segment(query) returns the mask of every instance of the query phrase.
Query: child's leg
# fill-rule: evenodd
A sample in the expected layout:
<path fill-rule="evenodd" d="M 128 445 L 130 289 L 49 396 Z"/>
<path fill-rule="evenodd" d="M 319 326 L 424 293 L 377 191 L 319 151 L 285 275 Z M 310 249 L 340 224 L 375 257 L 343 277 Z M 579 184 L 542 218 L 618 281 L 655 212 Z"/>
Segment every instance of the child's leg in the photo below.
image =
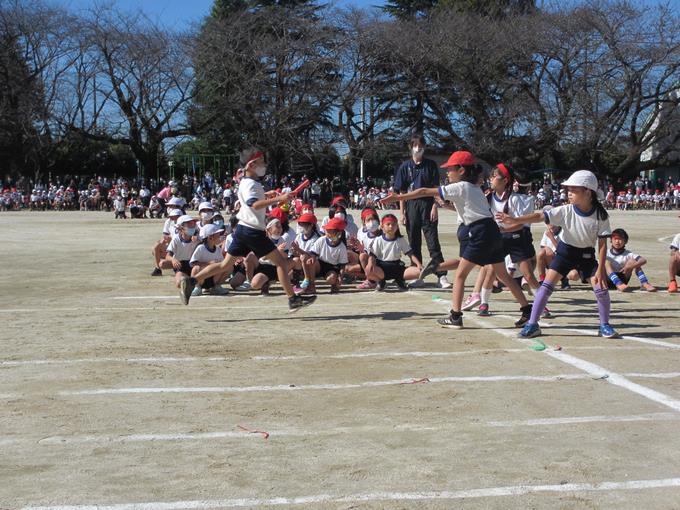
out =
<path fill-rule="evenodd" d="M 202 285 L 205 279 L 218 274 L 223 273 L 231 274 L 236 261 L 239 258 L 228 253 L 227 254 L 222 262 L 208 265 L 200 270 L 194 277 L 197 281 L 197 285 Z"/>
<path fill-rule="evenodd" d="M 596 297 L 600 322 L 600 324 L 609 324 L 611 305 L 611 301 L 608 289 L 605 282 L 598 282 L 593 278 L 591 278 L 591 284 Z"/>
<path fill-rule="evenodd" d="M 251 252 L 244 258 L 243 262 L 246 272 L 246 280 L 250 282 L 254 276 L 254 272 L 258 265 L 259 265 L 259 261 L 257 257 Z"/>
<path fill-rule="evenodd" d="M 331 293 L 339 292 L 341 285 L 341 281 L 339 275 L 334 271 L 330 271 L 326 276 L 325 281 L 330 285 L 331 289 Z"/>
<path fill-rule="evenodd" d="M 269 280 L 269 279 L 265 274 L 261 273 L 256 273 L 253 277 L 251 281 L 251 288 L 255 290 L 258 290 L 262 288 Z"/>
<path fill-rule="evenodd" d="M 544 280 L 535 294 L 534 302 L 533 303 L 531 316 L 529 320 L 529 324 L 537 324 L 540 316 L 546 306 L 550 296 L 554 290 L 555 283 L 562 279 L 562 275 L 553 269 L 549 269 Z"/>
<path fill-rule="evenodd" d="M 455 274 L 455 282 L 452 291 L 452 311 L 458 314 L 460 313 L 463 299 L 465 281 L 470 272 L 476 267 L 476 264 L 464 258 L 461 258 Z"/>
<path fill-rule="evenodd" d="M 520 261 L 519 266 L 524 276 L 524 278 L 529 285 L 531 289 L 537 290 L 540 285 L 536 278 L 534 274 L 535 260 L 537 259 L 533 258 Z"/>
<path fill-rule="evenodd" d="M 481 269 L 475 285 L 475 292 L 479 292 L 480 305 L 487 305 L 488 308 L 489 301 L 493 288 L 493 281 L 496 276 L 492 266 L 488 265 Z M 478 282 L 480 286 L 479 291 L 477 286 Z M 480 276 L 481 278 L 481 284 L 480 281 Z"/>
<path fill-rule="evenodd" d="M 383 269 L 376 264 L 373 269 L 368 275 L 367 273 L 367 279 L 372 281 L 374 282 L 378 282 L 384 280 L 385 276 Z"/>
<path fill-rule="evenodd" d="M 506 270 L 505 264 L 504 262 L 493 264 L 494 271 L 499 279 L 506 285 L 522 308 L 528 306 L 528 302 L 517 282 L 510 276 Z"/>
<path fill-rule="evenodd" d="M 180 271 L 178 271 L 175 275 L 175 284 L 178 289 L 180 288 L 180 285 L 183 279 L 188 278 L 188 275 Z"/>
<path fill-rule="evenodd" d="M 646 275 L 642 269 L 643 268 L 639 268 L 634 272 L 636 272 L 636 276 L 637 276 L 640 283 L 641 287 L 650 292 L 654 292 L 657 290 L 654 286 L 650 284 Z"/>
<path fill-rule="evenodd" d="M 410 266 L 405 268 L 403 279 L 406 280 L 411 280 L 418 279 L 418 278 L 420 274 L 420 270 L 415 266 Z"/>

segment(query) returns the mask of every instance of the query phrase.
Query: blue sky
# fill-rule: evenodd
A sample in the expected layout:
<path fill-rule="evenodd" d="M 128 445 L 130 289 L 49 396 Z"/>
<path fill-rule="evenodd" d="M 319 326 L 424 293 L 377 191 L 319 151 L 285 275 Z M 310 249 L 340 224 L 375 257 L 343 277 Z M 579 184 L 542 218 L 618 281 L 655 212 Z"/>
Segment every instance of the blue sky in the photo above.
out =
<path fill-rule="evenodd" d="M 161 25 L 181 29 L 202 18 L 208 14 L 213 4 L 213 0 L 115 0 L 114 4 L 123 11 L 134 11 L 141 10 L 153 21 Z M 76 11 L 92 8 L 95 4 L 94 0 L 51 0 L 55 3 L 66 6 Z M 354 5 L 362 7 L 369 7 L 375 5 L 382 5 L 383 0 L 335 0 L 335 5 Z"/>

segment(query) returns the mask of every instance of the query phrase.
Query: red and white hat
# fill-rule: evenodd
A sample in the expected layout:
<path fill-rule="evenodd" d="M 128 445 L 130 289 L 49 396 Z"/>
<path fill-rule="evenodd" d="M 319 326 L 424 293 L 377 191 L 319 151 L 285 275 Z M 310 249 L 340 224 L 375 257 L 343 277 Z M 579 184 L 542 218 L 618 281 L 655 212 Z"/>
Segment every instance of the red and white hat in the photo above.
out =
<path fill-rule="evenodd" d="M 455 166 L 460 166 L 473 165 L 476 163 L 476 159 L 472 153 L 468 151 L 456 151 L 451 154 L 447 162 L 442 165 L 441 164 L 441 168 L 447 168 Z"/>

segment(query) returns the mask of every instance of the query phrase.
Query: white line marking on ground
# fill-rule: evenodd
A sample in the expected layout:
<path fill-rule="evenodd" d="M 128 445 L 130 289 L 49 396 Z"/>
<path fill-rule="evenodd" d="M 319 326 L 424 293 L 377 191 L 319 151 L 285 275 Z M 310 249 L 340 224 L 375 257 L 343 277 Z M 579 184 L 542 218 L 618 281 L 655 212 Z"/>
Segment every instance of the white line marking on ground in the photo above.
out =
<path fill-rule="evenodd" d="M 37 439 L 33 438 L 7 439 L 0 440 L 0 445 L 33 444 L 52 445 L 100 443 L 122 443 L 180 441 L 201 441 L 235 439 L 239 440 L 260 439 L 258 436 L 237 431 L 215 431 L 196 433 L 157 433 L 117 435 L 54 436 Z M 309 430 L 299 429 L 267 429 L 270 439 L 289 437 L 321 437 L 345 434 L 355 435 L 359 434 L 378 433 L 383 434 L 403 432 L 420 433 L 433 432 L 440 433 L 459 430 L 460 423 L 435 426 L 421 426 L 408 424 L 326 428 Z M 483 426 L 495 428 L 501 427 L 554 426 L 593 423 L 637 422 L 646 421 L 680 420 L 678 413 L 646 413 L 648 414 L 618 416 L 614 415 L 540 418 L 536 419 L 504 421 L 489 421 L 485 423 L 474 423 L 474 427 Z"/>
<path fill-rule="evenodd" d="M 632 480 L 620 482 L 574 483 L 543 485 L 524 485 L 470 489 L 414 492 L 399 492 L 383 491 L 345 495 L 335 495 L 325 494 L 291 497 L 229 499 L 213 500 L 198 500 L 111 504 L 47 506 L 26 506 L 21 510 L 180 510 L 184 509 L 201 510 L 217 508 L 231 508 L 332 503 L 354 503 L 387 501 L 457 500 L 461 499 L 518 496 L 535 493 L 559 493 L 654 489 L 676 487 L 680 487 L 680 478 L 649 480 Z"/>
<path fill-rule="evenodd" d="M 0 360 L 0 366 L 15 367 L 37 365 L 68 365 L 106 363 L 153 363 L 157 364 L 168 363 L 216 363 L 243 361 L 296 361 L 311 360 L 369 358 L 440 357 L 453 357 L 482 354 L 503 353 L 530 353 L 524 348 L 505 349 L 501 348 L 491 349 L 445 352 L 430 351 L 396 352 L 345 353 L 322 355 L 266 355 L 247 358 L 229 357 L 176 357 L 168 356 L 131 358 L 115 357 L 68 359 Z M 640 350 L 645 348 L 634 346 L 617 347 L 605 346 L 580 346 L 571 350 L 602 350 L 609 351 L 632 350 Z"/>
<path fill-rule="evenodd" d="M 675 410 L 680 412 L 680 401 L 660 392 L 633 382 L 627 379 L 622 375 L 608 370 L 605 368 L 595 364 L 565 353 L 561 351 L 556 351 L 548 349 L 541 351 L 547 355 L 581 370 L 596 378 L 607 376 L 605 380 L 609 383 L 626 389 L 641 396 Z M 517 333 L 513 333 L 497 328 L 488 328 L 491 330 L 503 336 L 508 337 L 525 344 L 532 344 L 531 339 L 522 339 L 517 337 Z M 471 318 L 473 323 L 483 324 L 482 320 Z"/>
<path fill-rule="evenodd" d="M 88 395 L 142 394 L 163 393 L 231 393 L 287 391 L 324 390 L 338 390 L 399 385 L 409 384 L 420 378 L 379 381 L 368 381 L 360 383 L 332 384 L 282 385 L 254 386 L 190 387 L 147 387 L 113 388 L 61 391 L 57 393 L 62 396 Z M 428 383 L 469 382 L 493 382 L 526 381 L 553 382 L 562 380 L 583 379 L 589 378 L 584 373 L 547 376 L 517 375 L 499 376 L 469 376 L 433 377 L 428 378 Z"/>
<path fill-rule="evenodd" d="M 660 243 L 664 243 L 670 240 L 675 236 L 671 235 L 668 235 L 670 236 L 666 236 L 658 238 L 658 240 Z"/>

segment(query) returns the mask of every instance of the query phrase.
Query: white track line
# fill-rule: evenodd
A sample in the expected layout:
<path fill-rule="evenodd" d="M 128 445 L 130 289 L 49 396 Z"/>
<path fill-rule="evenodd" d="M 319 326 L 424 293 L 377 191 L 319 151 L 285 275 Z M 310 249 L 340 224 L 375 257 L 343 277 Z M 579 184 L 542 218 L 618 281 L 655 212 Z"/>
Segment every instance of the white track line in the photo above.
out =
<path fill-rule="evenodd" d="M 119 443 L 199 441 L 226 440 L 239 440 L 262 439 L 259 435 L 232 430 L 194 433 L 157 433 L 114 435 L 54 436 L 39 438 L 0 439 L 0 445 L 35 444 L 48 445 Z M 309 437 L 313 438 L 340 435 L 354 435 L 375 433 L 386 434 L 405 432 L 421 434 L 431 432 L 440 434 L 446 432 L 458 432 L 460 423 L 452 423 L 436 426 L 421 426 L 407 424 L 325 428 L 307 430 L 301 429 L 268 429 L 269 439 L 292 437 L 292 438 Z M 475 422 L 474 427 L 509 428 L 535 426 L 545 427 L 550 426 L 573 425 L 588 423 L 608 423 L 680 420 L 680 414 L 670 413 L 651 413 L 636 415 L 612 415 L 540 418 L 525 420 Z"/>
<path fill-rule="evenodd" d="M 561 351 L 556 351 L 549 349 L 541 351 L 547 355 L 583 371 L 596 378 L 606 375 L 606 382 L 626 389 L 643 397 L 680 412 L 680 401 L 660 392 L 633 382 L 622 375 L 611 371 L 603 367 L 568 354 Z M 521 339 L 517 337 L 517 333 L 511 332 L 498 328 L 488 328 L 491 330 L 503 336 L 508 337 L 525 344 L 530 344 L 533 342 L 529 339 Z M 471 321 L 480 324 L 484 324 L 481 320 L 470 317 Z"/>
<path fill-rule="evenodd" d="M 217 363 L 243 361 L 291 361 L 343 359 L 382 358 L 400 358 L 453 357 L 482 354 L 503 353 L 531 353 L 526 348 L 492 349 L 491 348 L 465 351 L 439 352 L 433 351 L 389 352 L 345 353 L 322 355 L 266 355 L 247 358 L 229 357 L 177 357 L 167 356 L 130 358 L 120 357 L 113 357 L 66 359 L 0 360 L 0 366 L 13 367 L 40 365 L 67 365 L 109 363 L 150 363 L 154 364 L 173 363 Z M 606 351 L 639 350 L 645 348 L 634 346 L 617 347 L 605 346 L 581 346 L 572 348 L 569 350 L 602 350 Z"/>
<path fill-rule="evenodd" d="M 513 496 L 519 496 L 536 493 L 561 493 L 602 492 L 626 490 L 636 490 L 680 487 L 680 478 L 669 478 L 650 480 L 634 480 L 615 482 L 554 484 L 550 485 L 524 485 L 455 490 L 404 492 L 383 491 L 345 495 L 324 494 L 292 497 L 226 499 L 216 500 L 196 500 L 111 504 L 47 506 L 26 506 L 21 510 L 180 510 L 184 509 L 201 510 L 220 508 L 234 508 L 291 505 L 304 505 L 336 503 L 363 503 L 385 501 L 406 501 L 451 500 Z"/>
<path fill-rule="evenodd" d="M 360 383 L 332 384 L 282 385 L 250 386 L 189 387 L 139 387 L 60 391 L 56 394 L 63 396 L 94 395 L 114 395 L 168 393 L 234 393 L 257 392 L 297 391 L 316 390 L 340 390 L 411 384 L 420 378 L 403 379 L 379 381 L 368 381 Z M 520 381 L 553 382 L 564 380 L 580 380 L 590 378 L 587 374 L 578 373 L 549 376 L 516 375 L 500 376 L 470 376 L 432 377 L 428 378 L 428 383 L 440 383 L 459 382 L 463 383 L 474 382 L 499 382 Z"/>

